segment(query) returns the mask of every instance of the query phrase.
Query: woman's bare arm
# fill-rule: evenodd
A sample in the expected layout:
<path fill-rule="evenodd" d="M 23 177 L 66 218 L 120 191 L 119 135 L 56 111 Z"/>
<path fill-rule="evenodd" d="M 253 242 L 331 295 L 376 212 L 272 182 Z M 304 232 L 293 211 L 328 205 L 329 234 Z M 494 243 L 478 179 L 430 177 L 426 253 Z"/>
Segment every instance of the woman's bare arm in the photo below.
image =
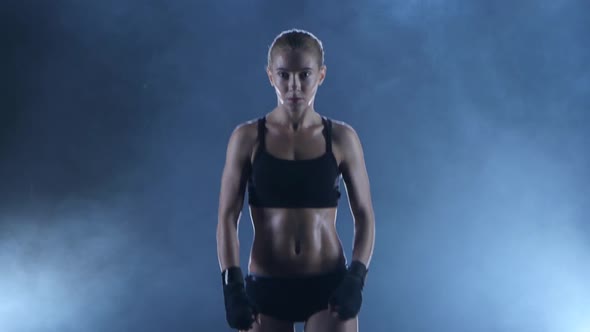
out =
<path fill-rule="evenodd" d="M 219 200 L 217 234 L 217 244 L 218 258 L 221 271 L 233 266 L 239 266 L 239 252 L 238 225 L 244 201 L 245 189 L 250 170 L 250 154 L 255 137 L 252 137 L 251 123 L 245 123 L 236 127 L 232 133 L 227 147 L 225 163 L 221 180 L 221 184 Z"/>
<path fill-rule="evenodd" d="M 353 128 L 341 122 L 338 126 L 337 135 L 342 158 L 340 165 L 348 196 L 350 206 L 354 221 L 354 236 L 352 260 L 360 261 L 368 267 L 373 253 L 375 233 L 375 220 L 370 189 L 370 185 L 365 163 L 363 151 L 359 137 Z"/>

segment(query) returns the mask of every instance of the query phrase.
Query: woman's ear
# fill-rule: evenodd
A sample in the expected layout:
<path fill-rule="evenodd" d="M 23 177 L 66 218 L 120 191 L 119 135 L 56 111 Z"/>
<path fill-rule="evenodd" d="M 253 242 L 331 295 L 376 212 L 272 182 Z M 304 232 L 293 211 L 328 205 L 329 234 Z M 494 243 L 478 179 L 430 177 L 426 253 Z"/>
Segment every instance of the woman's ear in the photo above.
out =
<path fill-rule="evenodd" d="M 323 65 L 320 69 L 320 79 L 319 84 L 320 86 L 323 82 L 326 76 L 327 68 L 327 66 Z"/>
<path fill-rule="evenodd" d="M 269 67 L 267 65 L 266 70 L 266 72 L 270 83 L 272 87 L 273 86 L 274 88 L 273 76 L 272 78 L 272 73 Z"/>

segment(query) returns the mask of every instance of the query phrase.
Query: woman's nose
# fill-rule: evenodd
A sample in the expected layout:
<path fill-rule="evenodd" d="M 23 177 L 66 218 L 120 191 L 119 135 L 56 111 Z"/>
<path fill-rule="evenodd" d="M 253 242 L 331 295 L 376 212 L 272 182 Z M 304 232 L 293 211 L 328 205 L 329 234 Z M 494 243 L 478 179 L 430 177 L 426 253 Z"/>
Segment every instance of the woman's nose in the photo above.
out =
<path fill-rule="evenodd" d="M 297 75 L 291 75 L 289 81 L 289 89 L 292 90 L 300 90 L 301 88 L 301 82 Z"/>

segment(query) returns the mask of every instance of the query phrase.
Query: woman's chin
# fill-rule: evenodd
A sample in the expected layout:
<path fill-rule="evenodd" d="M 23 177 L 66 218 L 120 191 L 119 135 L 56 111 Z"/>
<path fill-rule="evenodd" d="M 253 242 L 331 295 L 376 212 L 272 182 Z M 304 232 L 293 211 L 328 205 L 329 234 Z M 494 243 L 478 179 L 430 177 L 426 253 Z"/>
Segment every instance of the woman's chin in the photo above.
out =
<path fill-rule="evenodd" d="M 301 103 L 302 104 L 289 104 L 287 103 L 283 105 L 284 109 L 290 112 L 294 113 L 298 113 L 302 112 L 306 109 L 305 104 Z"/>

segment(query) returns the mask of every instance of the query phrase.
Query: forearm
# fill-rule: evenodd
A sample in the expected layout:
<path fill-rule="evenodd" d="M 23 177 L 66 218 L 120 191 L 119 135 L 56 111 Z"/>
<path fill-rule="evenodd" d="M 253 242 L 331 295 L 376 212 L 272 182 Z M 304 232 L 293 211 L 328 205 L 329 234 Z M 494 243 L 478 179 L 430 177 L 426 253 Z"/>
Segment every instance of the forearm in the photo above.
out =
<path fill-rule="evenodd" d="M 237 228 L 237 222 L 233 222 L 232 220 L 220 220 L 217 229 L 217 246 L 218 258 L 221 271 L 233 266 L 239 266 L 239 242 Z"/>
<path fill-rule="evenodd" d="M 354 236 L 352 256 L 352 260 L 360 261 L 368 267 L 373 253 L 375 233 L 375 224 L 373 216 L 363 215 L 355 216 L 354 229 Z"/>
<path fill-rule="evenodd" d="M 366 217 L 367 214 L 357 212 L 355 215 L 355 227 L 353 249 L 352 260 L 347 267 L 347 271 L 342 280 L 332 294 L 330 298 L 330 311 L 337 313 L 341 320 L 347 320 L 357 316 L 361 308 L 363 298 L 362 294 L 373 250 L 374 234 L 374 222 L 372 217 Z"/>

